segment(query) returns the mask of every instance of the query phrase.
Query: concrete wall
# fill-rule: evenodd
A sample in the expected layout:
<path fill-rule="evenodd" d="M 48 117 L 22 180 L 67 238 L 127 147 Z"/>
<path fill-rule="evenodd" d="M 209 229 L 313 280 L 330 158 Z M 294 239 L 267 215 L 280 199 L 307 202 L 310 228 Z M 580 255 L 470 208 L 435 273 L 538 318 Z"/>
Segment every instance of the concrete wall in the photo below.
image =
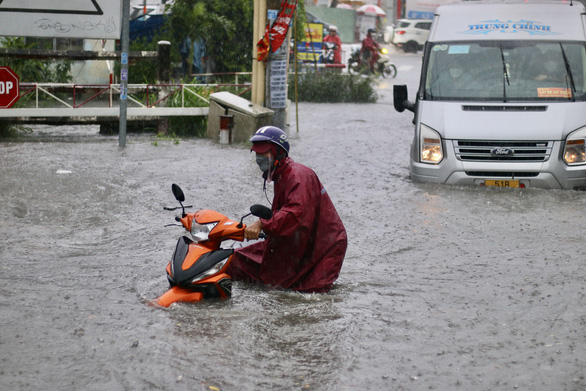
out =
<path fill-rule="evenodd" d="M 115 61 L 111 60 L 88 60 L 81 62 L 75 62 L 72 64 L 70 73 L 73 77 L 72 81 L 75 83 L 82 83 L 89 84 L 93 83 L 100 84 L 108 84 L 110 79 L 110 72 L 111 70 L 108 65 L 113 69 Z M 102 45 L 102 40 L 85 39 L 84 42 L 83 50 L 99 52 L 105 51 L 110 52 L 115 51 L 115 40 L 107 40 L 104 48 Z"/>
<path fill-rule="evenodd" d="M 352 10 L 335 8 L 319 7 L 305 5 L 305 9 L 319 19 L 325 22 L 335 25 L 338 29 L 341 41 L 344 43 L 353 43 L 355 35 L 356 15 L 356 11 Z"/>
<path fill-rule="evenodd" d="M 220 126 L 220 115 L 234 115 L 234 125 L 232 131 L 232 142 L 237 143 L 242 143 L 247 142 L 250 138 L 260 127 L 273 124 L 272 121 L 273 117 L 272 112 L 263 115 L 253 116 L 242 112 L 219 104 L 215 100 L 210 100 L 206 137 L 219 142 Z"/>

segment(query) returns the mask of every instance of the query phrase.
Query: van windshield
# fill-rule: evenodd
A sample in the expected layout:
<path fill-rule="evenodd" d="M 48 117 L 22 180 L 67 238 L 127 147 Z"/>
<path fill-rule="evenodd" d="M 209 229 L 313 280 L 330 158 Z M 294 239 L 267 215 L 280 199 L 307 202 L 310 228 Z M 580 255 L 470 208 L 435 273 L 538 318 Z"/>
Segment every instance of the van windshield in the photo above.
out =
<path fill-rule="evenodd" d="M 513 101 L 544 101 L 559 100 L 582 101 L 586 100 L 586 50 L 584 42 L 526 41 L 478 41 L 462 42 L 452 42 L 432 43 L 428 46 L 426 55 L 427 59 L 424 83 L 424 100 L 492 101 L 508 102 Z"/>

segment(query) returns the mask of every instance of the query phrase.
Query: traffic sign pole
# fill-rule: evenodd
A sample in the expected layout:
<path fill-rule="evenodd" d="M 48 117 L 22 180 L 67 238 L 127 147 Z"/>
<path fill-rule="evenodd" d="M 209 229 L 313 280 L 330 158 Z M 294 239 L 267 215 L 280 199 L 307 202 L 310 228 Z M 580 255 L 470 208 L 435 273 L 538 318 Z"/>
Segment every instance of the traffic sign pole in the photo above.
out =
<path fill-rule="evenodd" d="M 128 63 L 129 41 L 129 0 L 122 0 L 122 19 L 121 54 L 121 76 L 120 99 L 119 139 L 119 147 L 125 147 L 126 143 L 127 117 L 127 97 L 128 75 Z"/>

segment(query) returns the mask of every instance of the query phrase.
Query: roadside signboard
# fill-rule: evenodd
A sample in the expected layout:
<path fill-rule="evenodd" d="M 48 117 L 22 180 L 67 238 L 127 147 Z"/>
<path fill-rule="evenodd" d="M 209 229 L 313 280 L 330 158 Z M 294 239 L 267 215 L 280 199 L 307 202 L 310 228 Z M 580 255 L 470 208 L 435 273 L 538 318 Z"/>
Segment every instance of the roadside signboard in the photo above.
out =
<path fill-rule="evenodd" d="M 304 25 L 305 38 L 302 42 L 298 42 L 297 47 L 297 56 L 299 61 L 318 61 L 322 54 L 322 44 L 324 36 L 323 28 L 323 24 L 319 23 L 310 23 Z"/>
<path fill-rule="evenodd" d="M 121 31 L 121 0 L 0 0 L 0 36 L 22 36 L 91 39 L 120 39 Z"/>
<path fill-rule="evenodd" d="M 19 85 L 19 78 L 10 67 L 4 66 L 0 66 L 0 109 L 10 108 L 18 100 L 20 96 Z"/>

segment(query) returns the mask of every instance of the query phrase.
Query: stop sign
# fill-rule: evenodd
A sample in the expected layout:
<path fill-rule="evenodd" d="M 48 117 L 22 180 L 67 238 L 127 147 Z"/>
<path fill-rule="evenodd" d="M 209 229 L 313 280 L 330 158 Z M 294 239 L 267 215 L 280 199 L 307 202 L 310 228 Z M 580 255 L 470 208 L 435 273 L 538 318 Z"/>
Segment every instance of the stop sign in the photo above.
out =
<path fill-rule="evenodd" d="M 10 67 L 4 66 L 0 66 L 0 109 L 5 108 L 9 108 L 18 100 L 20 96 L 19 87 L 19 78 Z"/>

